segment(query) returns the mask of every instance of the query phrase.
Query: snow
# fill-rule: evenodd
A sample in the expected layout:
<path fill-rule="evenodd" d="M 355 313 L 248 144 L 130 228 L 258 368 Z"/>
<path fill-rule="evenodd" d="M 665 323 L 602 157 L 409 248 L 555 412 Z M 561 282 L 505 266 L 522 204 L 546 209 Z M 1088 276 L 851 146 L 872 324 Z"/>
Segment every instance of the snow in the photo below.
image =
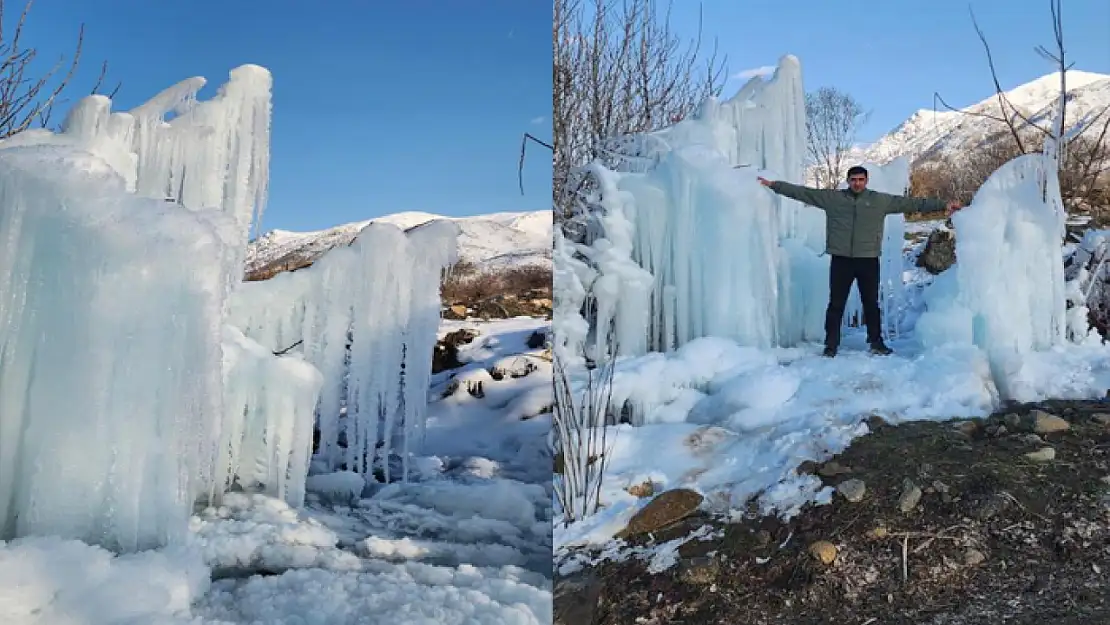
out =
<path fill-rule="evenodd" d="M 615 358 L 608 411 L 622 423 L 606 426 L 606 465 L 597 513 L 570 523 L 558 508 L 553 539 L 557 568 L 564 573 L 604 559 L 647 558 L 654 570 L 674 564 L 674 543 L 630 547 L 615 537 L 647 502 L 628 491 L 647 482 L 655 493 L 685 487 L 704 495 L 703 510 L 736 520 L 753 501 L 759 514 L 790 518 L 805 506 L 829 503 L 832 492 L 820 480 L 796 470 L 801 461 L 825 461 L 868 432 L 867 419 L 876 415 L 888 422 L 982 417 L 999 408 L 1003 400 L 1103 398 L 1110 385 L 1110 348 L 1078 325 L 1080 314 L 1067 315 L 1066 300 L 1082 301 L 1081 282 L 1065 283 L 1062 212 L 1053 150 L 1016 159 L 997 171 L 954 221 L 957 264 L 936 278 L 913 266 L 922 241 L 906 242 L 904 232 L 923 234 L 939 223 L 906 224 L 901 216 L 888 218 L 882 264 L 884 331 L 895 354 L 884 358 L 868 355 L 862 329 L 848 328 L 836 359 L 820 356 L 828 267 L 818 215 L 777 199 L 756 185 L 755 176 L 800 182 L 802 160 L 794 114 L 802 104 L 797 60 L 785 57 L 770 82 L 756 78 L 724 104 L 711 101 L 695 116 L 661 131 L 628 139 L 647 158 L 633 166 L 614 161 L 612 170 L 592 164 L 597 185 L 592 238 L 578 244 L 555 235 L 556 352 L 566 359 L 574 393 L 585 392 L 589 376 L 584 357 L 606 357 L 604 329 L 611 323 L 622 340 Z M 902 194 L 908 185 L 908 157 L 870 164 L 872 188 Z M 636 305 L 617 302 L 631 295 Z"/>

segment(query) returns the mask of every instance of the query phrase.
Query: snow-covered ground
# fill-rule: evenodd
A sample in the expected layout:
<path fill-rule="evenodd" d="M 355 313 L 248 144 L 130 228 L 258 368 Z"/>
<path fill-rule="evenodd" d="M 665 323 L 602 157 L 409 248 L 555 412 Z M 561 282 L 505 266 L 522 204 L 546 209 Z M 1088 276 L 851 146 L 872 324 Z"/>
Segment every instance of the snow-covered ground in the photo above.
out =
<path fill-rule="evenodd" d="M 37 536 L 0 543 L 0 622 L 5 625 L 216 624 L 242 623 L 532 625 L 552 622 L 550 457 L 546 439 L 550 424 L 551 367 L 542 350 L 525 346 L 531 334 L 549 329 L 550 321 L 520 318 L 494 322 L 444 321 L 442 333 L 466 327 L 478 331 L 478 337 L 459 351 L 465 367 L 437 375 L 433 381 L 426 442 L 412 483 L 365 487 L 359 475 L 344 473 L 310 476 L 306 508 L 294 509 L 281 500 L 257 494 L 229 493 L 220 507 L 201 510 L 191 520 L 188 541 L 182 546 L 121 556 L 77 541 Z M 482 382 L 481 398 L 467 391 L 467 382 Z"/>
<path fill-rule="evenodd" d="M 823 358 L 819 343 L 794 348 L 754 349 L 720 338 L 698 338 L 670 354 L 652 353 L 622 360 L 616 365 L 612 388 L 613 405 L 630 404 L 638 424 L 611 426 L 600 512 L 568 526 L 556 522 L 553 541 L 557 568 L 566 574 L 593 560 L 634 556 L 652 560 L 652 567 L 666 566 L 675 543 L 632 549 L 613 538 L 648 501 L 629 492 L 629 488 L 650 482 L 653 492 L 686 487 L 705 496 L 704 508 L 727 517 L 744 513 L 746 500 L 756 496 L 761 513 L 790 517 L 808 502 L 827 503 L 833 493 L 814 476 L 796 473 L 798 465 L 807 460 L 821 462 L 845 449 L 853 439 L 869 432 L 866 420 L 875 415 L 890 423 L 977 417 L 990 413 L 998 399 L 986 359 L 976 347 L 956 345 L 925 350 L 912 332 L 889 342 L 895 353 L 887 358 L 868 355 L 863 329 L 848 329 L 837 359 Z M 1110 388 L 1110 348 L 1095 343 L 1030 355 L 1024 374 L 1045 398 L 1090 398 Z M 910 330 L 925 308 L 921 294 L 934 278 L 914 263 L 924 241 L 907 240 L 903 257 L 907 307 L 902 325 Z M 944 225 L 938 221 L 907 223 L 906 231 L 926 232 Z"/>

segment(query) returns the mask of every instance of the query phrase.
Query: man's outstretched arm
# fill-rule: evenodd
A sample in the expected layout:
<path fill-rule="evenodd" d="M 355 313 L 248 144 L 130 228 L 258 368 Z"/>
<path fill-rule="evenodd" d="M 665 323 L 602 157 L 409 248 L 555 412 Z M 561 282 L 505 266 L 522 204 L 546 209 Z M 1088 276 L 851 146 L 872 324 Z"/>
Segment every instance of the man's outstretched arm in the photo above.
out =
<path fill-rule="evenodd" d="M 961 208 L 960 203 L 953 201 L 946 201 L 935 198 L 918 198 L 888 194 L 882 194 L 887 196 L 888 200 L 886 212 L 890 214 L 901 213 L 905 214 L 916 213 L 943 212 L 948 216 Z"/>
<path fill-rule="evenodd" d="M 781 181 L 772 181 L 759 177 L 759 183 L 778 194 L 823 210 L 828 208 L 839 192 L 835 190 L 810 188 Z"/>

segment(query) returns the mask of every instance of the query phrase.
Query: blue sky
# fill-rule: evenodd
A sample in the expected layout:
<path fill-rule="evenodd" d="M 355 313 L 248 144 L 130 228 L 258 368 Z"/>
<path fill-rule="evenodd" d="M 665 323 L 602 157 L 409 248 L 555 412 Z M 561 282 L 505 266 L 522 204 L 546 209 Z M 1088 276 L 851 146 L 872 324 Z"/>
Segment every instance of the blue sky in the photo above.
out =
<path fill-rule="evenodd" d="M 874 141 L 920 109 L 932 109 L 934 91 L 954 106 L 967 106 L 990 96 L 993 89 L 984 51 L 971 23 L 969 4 L 990 43 L 1002 86 L 1007 90 L 1055 70 L 1032 50 L 1037 45 L 1052 46 L 1054 40 L 1048 0 L 794 0 L 702 0 L 705 37 L 718 39 L 720 52 L 727 55 L 729 74 L 775 64 L 782 54 L 793 54 L 801 60 L 806 90 L 831 85 L 854 96 L 873 115 L 856 139 L 866 142 Z M 1110 74 L 1110 3 L 1106 0 L 1066 0 L 1063 4 L 1065 44 L 1075 69 Z M 675 1 L 671 25 L 684 35 L 697 32 L 698 4 Z M 730 96 L 745 81 L 737 76 L 728 82 L 723 95 Z"/>
<path fill-rule="evenodd" d="M 540 146 L 529 146 L 522 197 L 518 188 L 517 169 L 522 132 L 550 141 L 551 65 L 551 4 L 532 0 L 414 0 L 396 1 L 194 0 L 186 3 L 155 0 L 37 0 L 23 37 L 45 58 L 53 59 L 71 50 L 80 22 L 87 24 L 83 70 L 72 96 L 84 95 L 94 81 L 102 60 L 108 60 L 110 79 L 122 82 L 115 109 L 129 109 L 181 79 L 199 75 L 209 79 L 202 97 L 208 97 L 235 66 L 252 62 L 267 67 L 274 75 L 271 194 L 263 229 L 316 229 L 395 212 L 417 210 L 456 216 L 495 212 L 545 209 L 551 206 L 551 154 Z"/>

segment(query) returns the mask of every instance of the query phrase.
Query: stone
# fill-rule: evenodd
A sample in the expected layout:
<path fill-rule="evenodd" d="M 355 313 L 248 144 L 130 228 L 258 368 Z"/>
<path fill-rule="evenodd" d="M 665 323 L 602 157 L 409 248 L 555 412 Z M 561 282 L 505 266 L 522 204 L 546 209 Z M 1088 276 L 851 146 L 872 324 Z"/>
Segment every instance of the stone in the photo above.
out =
<path fill-rule="evenodd" d="M 627 487 L 625 491 L 637 498 L 648 498 L 654 495 L 654 484 L 650 481 L 644 481 L 644 482 Z"/>
<path fill-rule="evenodd" d="M 857 503 L 863 500 L 866 492 L 866 485 L 861 479 L 849 479 L 837 485 L 836 490 L 847 500 L 853 503 Z"/>
<path fill-rule="evenodd" d="M 697 557 L 680 563 L 680 574 L 684 582 L 694 585 L 709 585 L 716 581 L 719 571 L 719 565 L 716 559 L 709 557 Z"/>
<path fill-rule="evenodd" d="M 1091 416 L 1092 420 L 1101 425 L 1106 426 L 1110 426 L 1110 414 L 1104 413 L 1096 413 Z"/>
<path fill-rule="evenodd" d="M 1003 420 L 1008 429 L 1014 430 L 1018 430 L 1021 428 L 1022 420 L 1020 416 L 1014 413 L 1007 413 L 1003 418 Z"/>
<path fill-rule="evenodd" d="M 867 424 L 870 430 L 873 432 L 885 427 L 888 426 L 888 422 L 880 415 L 871 415 L 866 421 Z"/>
<path fill-rule="evenodd" d="M 983 553 L 975 549 L 967 549 L 964 554 L 964 564 L 968 566 L 975 566 L 985 562 L 986 557 Z"/>
<path fill-rule="evenodd" d="M 953 427 L 966 436 L 973 437 L 980 431 L 981 427 L 979 423 L 975 421 L 960 421 Z"/>
<path fill-rule="evenodd" d="M 1039 410 L 1034 410 L 1031 414 L 1033 418 L 1033 431 L 1038 434 L 1048 434 L 1065 431 L 1070 428 L 1069 422 L 1058 416 Z"/>
<path fill-rule="evenodd" d="M 1050 462 L 1055 459 L 1055 449 L 1051 447 L 1044 447 L 1039 450 L 1024 454 L 1024 457 L 1030 461 L 1043 463 L 1046 462 Z"/>
<path fill-rule="evenodd" d="M 465 318 L 468 312 L 468 310 L 466 306 L 459 304 L 454 305 L 450 306 L 450 311 L 455 315 L 461 318 Z"/>
<path fill-rule="evenodd" d="M 555 581 L 553 603 L 553 625 L 592 625 L 597 622 L 597 613 L 601 600 L 604 583 L 600 578 L 592 574 L 587 573 L 568 577 L 559 578 Z"/>
<path fill-rule="evenodd" d="M 851 468 L 840 464 L 835 461 L 829 461 L 820 467 L 818 471 L 819 475 L 829 478 L 844 474 L 851 473 Z"/>
<path fill-rule="evenodd" d="M 819 467 L 817 463 L 811 460 L 807 460 L 800 463 L 796 471 L 798 475 L 812 475 L 816 473 Z"/>
<path fill-rule="evenodd" d="M 890 536 L 890 532 L 887 528 L 882 526 L 878 526 L 868 532 L 869 536 L 876 539 L 882 539 L 886 538 Z"/>
<path fill-rule="evenodd" d="M 630 520 L 627 527 L 618 534 L 617 538 L 627 538 L 654 532 L 672 525 L 693 514 L 705 499 L 701 494 L 689 489 L 674 489 L 665 491 L 654 498 L 643 508 L 638 511 Z"/>
<path fill-rule="evenodd" d="M 830 542 L 822 540 L 814 542 L 810 545 L 808 550 L 811 556 L 820 561 L 824 564 L 829 565 L 836 561 L 838 553 L 837 547 Z"/>
<path fill-rule="evenodd" d="M 916 261 L 917 266 L 923 268 L 932 275 L 938 275 L 952 266 L 956 260 L 956 247 L 955 236 L 951 230 L 937 228 L 930 233 L 923 249 Z"/>
<path fill-rule="evenodd" d="M 899 509 L 904 513 L 909 513 L 917 506 L 923 494 L 922 490 L 910 480 L 904 480 L 903 490 L 899 498 Z"/>

